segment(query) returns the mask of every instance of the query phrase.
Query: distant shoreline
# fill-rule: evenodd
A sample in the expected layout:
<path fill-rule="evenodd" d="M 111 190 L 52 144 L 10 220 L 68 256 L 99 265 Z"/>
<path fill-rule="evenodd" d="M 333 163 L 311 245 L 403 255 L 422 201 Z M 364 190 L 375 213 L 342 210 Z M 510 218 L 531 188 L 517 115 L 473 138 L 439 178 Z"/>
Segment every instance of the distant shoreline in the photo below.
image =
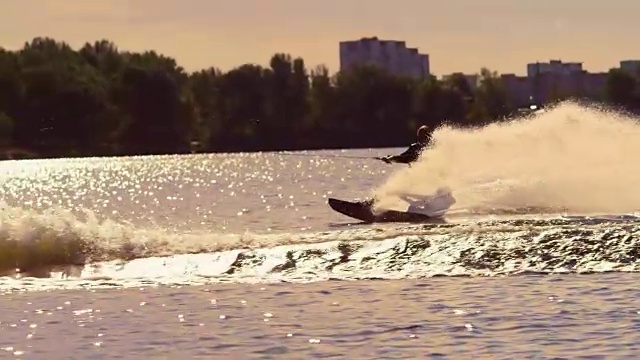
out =
<path fill-rule="evenodd" d="M 15 160 L 45 160 L 68 159 L 99 158 L 115 158 L 134 157 L 157 156 L 201 155 L 206 155 L 210 154 L 223 155 L 227 154 L 232 155 L 236 154 L 273 153 L 297 153 L 308 152 L 331 151 L 373 150 L 384 149 L 402 149 L 405 145 L 397 146 L 385 146 L 363 147 L 323 147 L 269 150 L 241 150 L 219 151 L 196 151 L 180 153 L 137 154 L 116 154 L 94 155 L 59 156 L 51 155 L 42 155 L 23 149 L 12 149 L 6 150 L 0 149 L 0 161 Z M 408 148 L 409 143 L 405 144 Z"/>
<path fill-rule="evenodd" d="M 0 144 L 6 144 L 0 152 L 0 160 L 188 154 L 193 153 L 240 153 L 406 147 L 414 142 L 417 128 L 424 124 L 433 128 L 447 124 L 457 128 L 472 129 L 522 116 L 522 109 L 545 106 L 565 101 L 594 101 L 618 106 L 630 111 L 640 111 L 640 82 L 637 76 L 619 71 L 604 75 L 603 94 L 581 85 L 579 77 L 566 79 L 560 74 L 541 74 L 533 85 L 538 91 L 525 99 L 520 92 L 511 92 L 509 82 L 494 71 L 484 68 L 471 78 L 458 73 L 441 80 L 425 73 L 418 77 L 397 75 L 373 64 L 362 64 L 331 74 L 325 66 L 309 67 L 302 58 L 283 53 L 274 54 L 266 67 L 253 64 L 241 64 L 225 73 L 214 67 L 192 73 L 186 72 L 174 59 L 152 51 L 137 53 L 119 50 L 115 44 L 107 40 L 87 43 L 78 50 L 48 37 L 36 37 L 16 51 L 0 50 Z"/>

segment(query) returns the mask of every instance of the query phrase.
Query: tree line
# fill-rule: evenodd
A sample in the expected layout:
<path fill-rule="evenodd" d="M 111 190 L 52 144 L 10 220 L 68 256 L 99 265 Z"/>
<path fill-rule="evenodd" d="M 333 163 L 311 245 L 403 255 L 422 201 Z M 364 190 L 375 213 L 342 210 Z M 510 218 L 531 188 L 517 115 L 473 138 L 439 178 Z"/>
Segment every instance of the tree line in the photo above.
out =
<path fill-rule="evenodd" d="M 482 68 L 478 85 L 472 88 L 462 75 L 441 80 L 431 77 L 419 80 L 393 75 L 373 66 L 361 66 L 333 74 L 324 66 L 308 68 L 303 59 L 282 53 L 273 55 L 268 67 L 245 63 L 225 73 L 214 67 L 189 74 L 172 58 L 150 51 L 138 53 L 119 50 L 114 43 L 104 40 L 86 44 L 76 51 L 66 43 L 47 38 L 35 38 L 16 51 L 0 50 L 0 147 L 19 156 L 53 157 L 164 154 L 199 152 L 243 151 L 402 146 L 415 139 L 415 129 L 422 124 L 437 126 L 446 120 L 449 124 L 461 126 L 478 126 L 509 117 L 518 111 L 496 72 Z M 634 109 L 640 102 L 637 77 L 613 71 L 607 85 L 608 99 L 619 105 Z"/>

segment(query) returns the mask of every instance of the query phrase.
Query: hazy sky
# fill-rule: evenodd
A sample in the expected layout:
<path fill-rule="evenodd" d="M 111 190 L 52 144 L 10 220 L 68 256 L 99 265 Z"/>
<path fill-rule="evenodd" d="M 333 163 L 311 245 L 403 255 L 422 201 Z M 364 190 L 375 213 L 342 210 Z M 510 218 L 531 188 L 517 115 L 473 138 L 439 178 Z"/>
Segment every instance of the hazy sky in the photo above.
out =
<path fill-rule="evenodd" d="M 374 35 L 382 39 L 405 40 L 408 45 L 430 54 L 432 72 L 439 75 L 457 71 L 476 72 L 483 66 L 502 72 L 524 74 L 527 62 L 553 58 L 568 61 L 583 61 L 586 69 L 593 71 L 604 71 L 617 66 L 619 59 L 640 59 L 640 41 L 639 0 L 412 0 L 81 0 L 0 0 L 0 46 L 10 49 L 20 48 L 25 42 L 37 36 L 47 36 L 70 43 L 73 47 L 104 38 L 114 41 L 120 49 L 137 51 L 151 49 L 173 57 L 189 71 L 214 66 L 225 70 L 246 62 L 267 64 L 273 52 L 284 52 L 303 57 L 309 67 L 325 63 L 332 72 L 338 70 L 338 42 Z"/>

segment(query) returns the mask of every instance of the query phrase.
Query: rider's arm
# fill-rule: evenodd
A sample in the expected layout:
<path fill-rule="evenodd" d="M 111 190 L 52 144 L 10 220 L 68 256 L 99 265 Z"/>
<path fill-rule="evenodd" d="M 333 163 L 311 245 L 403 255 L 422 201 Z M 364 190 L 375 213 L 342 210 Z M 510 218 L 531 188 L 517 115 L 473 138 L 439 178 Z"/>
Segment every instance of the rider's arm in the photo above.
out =
<path fill-rule="evenodd" d="M 420 148 L 419 144 L 412 144 L 409 148 L 402 153 L 398 155 L 392 156 L 388 156 L 386 159 L 390 162 L 409 164 L 417 160 L 420 155 Z"/>

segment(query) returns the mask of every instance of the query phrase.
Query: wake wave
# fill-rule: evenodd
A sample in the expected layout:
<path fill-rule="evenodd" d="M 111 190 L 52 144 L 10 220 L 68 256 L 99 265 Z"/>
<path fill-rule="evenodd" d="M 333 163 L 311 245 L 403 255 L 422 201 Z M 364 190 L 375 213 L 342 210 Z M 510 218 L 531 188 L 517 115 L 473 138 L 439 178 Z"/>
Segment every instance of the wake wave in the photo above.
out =
<path fill-rule="evenodd" d="M 90 287 L 121 287 L 166 284 L 201 284 L 215 282 L 302 282 L 328 280 L 387 279 L 416 278 L 438 276 L 487 276 L 535 273 L 626 271 L 640 271 L 640 218 L 632 215 L 612 217 L 560 217 L 544 219 L 508 219 L 448 224 L 353 229 L 314 233 L 268 235 L 170 234 L 161 230 L 143 230 L 110 222 L 99 222 L 89 217 L 83 223 L 63 214 L 35 215 L 12 209 L 10 217 L 5 210 L 0 229 L 0 265 L 7 276 L 0 278 L 0 288 L 40 289 Z M 21 269 L 19 274 L 14 273 L 16 267 Z"/>
<path fill-rule="evenodd" d="M 184 254 L 210 253 L 238 249 L 269 248 L 275 246 L 289 244 L 301 244 L 335 240 L 383 239 L 400 231 L 392 228 L 386 229 L 365 229 L 359 232 L 340 231 L 319 233 L 287 233 L 263 235 L 248 232 L 240 234 L 201 232 L 179 233 L 160 228 L 153 229 L 136 227 L 131 224 L 109 220 L 100 220 L 91 212 L 87 210 L 81 218 L 70 211 L 59 209 L 39 213 L 5 205 L 0 210 L 0 275 L 8 275 L 17 273 L 36 274 L 47 274 L 50 270 L 58 267 L 81 266 L 87 264 L 115 260 L 129 261 L 135 259 L 151 257 L 163 257 Z"/>

